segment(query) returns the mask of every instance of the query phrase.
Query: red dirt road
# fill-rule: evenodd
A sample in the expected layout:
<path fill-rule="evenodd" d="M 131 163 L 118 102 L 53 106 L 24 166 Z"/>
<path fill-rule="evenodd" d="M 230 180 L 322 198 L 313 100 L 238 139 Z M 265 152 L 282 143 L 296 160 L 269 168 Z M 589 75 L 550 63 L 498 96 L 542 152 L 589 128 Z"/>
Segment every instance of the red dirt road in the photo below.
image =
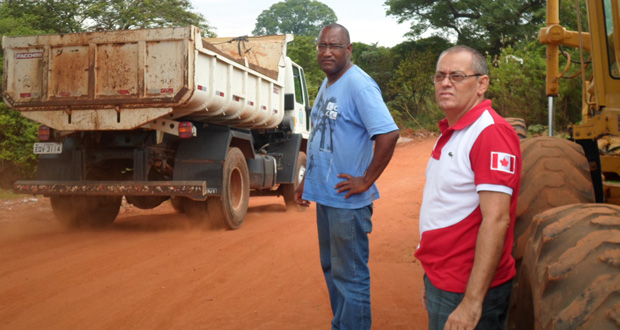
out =
<path fill-rule="evenodd" d="M 0 329 L 283 329 L 329 329 L 331 317 L 328 294 L 320 267 L 314 206 L 304 212 L 286 212 L 282 198 L 253 198 L 243 226 L 237 231 L 217 231 L 192 228 L 184 215 L 176 214 L 168 203 L 151 210 L 142 210 L 124 205 L 112 228 L 104 230 L 68 230 L 55 223 L 48 198 L 24 198 L 0 202 Z M 419 241 L 417 223 L 424 181 L 424 171 L 435 139 L 399 143 L 392 161 L 378 182 L 382 198 L 375 203 L 370 252 L 373 329 L 427 329 L 427 317 L 419 299 L 423 270 L 412 254 Z"/>

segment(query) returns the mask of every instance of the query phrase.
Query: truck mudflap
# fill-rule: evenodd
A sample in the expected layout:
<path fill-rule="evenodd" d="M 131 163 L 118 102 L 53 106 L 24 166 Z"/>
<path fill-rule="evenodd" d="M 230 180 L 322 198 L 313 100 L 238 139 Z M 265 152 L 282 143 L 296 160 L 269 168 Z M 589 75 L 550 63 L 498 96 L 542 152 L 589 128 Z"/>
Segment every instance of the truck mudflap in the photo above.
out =
<path fill-rule="evenodd" d="M 131 181 L 30 181 L 16 181 L 13 186 L 14 193 L 45 195 L 73 195 L 77 194 L 84 195 L 104 195 L 117 196 L 121 195 L 146 196 L 181 196 L 188 197 L 195 200 L 205 200 L 208 196 L 217 194 L 217 188 L 207 188 L 207 181 L 145 181 L 141 182 Z"/>

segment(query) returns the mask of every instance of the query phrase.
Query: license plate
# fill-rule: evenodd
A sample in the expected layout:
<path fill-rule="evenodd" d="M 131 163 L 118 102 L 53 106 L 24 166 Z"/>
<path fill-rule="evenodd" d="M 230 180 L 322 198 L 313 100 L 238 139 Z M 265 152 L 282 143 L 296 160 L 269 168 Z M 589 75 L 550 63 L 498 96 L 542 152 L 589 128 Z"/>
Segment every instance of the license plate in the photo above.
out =
<path fill-rule="evenodd" d="M 60 154 L 62 151 L 62 143 L 52 142 L 37 142 L 39 143 L 35 143 L 33 148 L 34 150 L 34 154 Z"/>

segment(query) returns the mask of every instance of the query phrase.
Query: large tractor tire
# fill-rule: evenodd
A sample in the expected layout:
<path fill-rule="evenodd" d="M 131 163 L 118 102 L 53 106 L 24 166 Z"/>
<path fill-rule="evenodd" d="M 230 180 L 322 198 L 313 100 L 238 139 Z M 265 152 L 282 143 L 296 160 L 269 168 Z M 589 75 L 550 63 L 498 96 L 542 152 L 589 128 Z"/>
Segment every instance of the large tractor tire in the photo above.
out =
<path fill-rule="evenodd" d="M 116 218 L 119 212 L 122 200 L 122 196 L 94 196 L 72 195 L 68 196 L 61 195 L 57 196 L 51 196 L 50 200 L 53 212 L 58 221 L 69 227 L 79 227 L 83 226 L 94 227 L 103 227 L 110 226 Z"/>
<path fill-rule="evenodd" d="M 527 138 L 527 127 L 524 119 L 520 118 L 507 117 L 505 119 L 515 130 L 520 140 Z"/>
<path fill-rule="evenodd" d="M 521 184 L 514 232 L 513 255 L 517 272 L 515 279 L 519 278 L 521 271 L 521 265 L 533 218 L 538 214 L 553 208 L 570 204 L 595 202 L 588 162 L 580 145 L 563 139 L 550 137 L 537 137 L 521 140 L 522 162 L 522 171 Z M 515 280 L 509 311 L 509 322 L 514 326 L 515 309 L 519 308 L 515 293 L 519 291 L 520 283 Z"/>
<path fill-rule="evenodd" d="M 549 137 L 537 137 L 522 140 L 521 144 L 522 158 L 523 162 L 521 183 L 514 234 L 515 239 L 513 253 L 518 266 L 521 260 L 529 226 L 534 216 L 549 209 L 560 206 L 578 203 L 591 203 L 595 201 L 588 162 L 584 154 L 582 147 L 577 144 L 564 139 Z"/>
<path fill-rule="evenodd" d="M 620 207 L 607 204 L 573 204 L 552 209 L 534 217 L 529 235 L 518 280 L 519 286 L 515 293 L 516 307 L 511 318 L 510 329 L 529 330 L 558 330 L 565 329 L 578 330 L 595 329 L 599 330 L 618 329 L 620 325 Z"/>
<path fill-rule="evenodd" d="M 208 211 L 215 220 L 219 221 L 227 228 L 232 230 L 240 228 L 244 220 L 247 211 L 249 200 L 250 183 L 248 166 L 244 156 L 240 149 L 234 147 L 229 149 L 224 163 L 222 177 L 222 190 L 220 196 L 212 196 L 207 199 Z"/>
<path fill-rule="evenodd" d="M 290 209 L 294 209 L 300 211 L 304 211 L 308 208 L 298 205 L 295 201 L 295 191 L 301 182 L 303 181 L 306 169 L 307 157 L 305 153 L 299 152 L 296 170 L 295 182 L 290 184 L 282 184 L 280 188 L 286 205 Z"/>

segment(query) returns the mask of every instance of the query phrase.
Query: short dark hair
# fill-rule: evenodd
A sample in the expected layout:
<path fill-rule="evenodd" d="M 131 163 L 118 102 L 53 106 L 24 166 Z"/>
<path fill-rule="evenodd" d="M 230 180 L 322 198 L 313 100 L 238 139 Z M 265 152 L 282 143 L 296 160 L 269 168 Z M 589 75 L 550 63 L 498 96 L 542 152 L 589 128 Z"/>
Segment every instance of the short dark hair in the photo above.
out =
<path fill-rule="evenodd" d="M 340 24 L 336 23 L 332 23 L 324 26 L 323 27 L 320 31 L 319 35 L 320 37 L 320 35 L 324 29 L 340 29 L 343 33 L 345 40 L 346 43 L 348 44 L 352 43 L 350 41 L 350 37 L 349 32 L 345 27 Z"/>
<path fill-rule="evenodd" d="M 479 74 L 488 75 L 488 65 L 485 56 L 475 49 L 468 46 L 462 45 L 458 45 L 447 49 L 442 52 L 439 56 L 437 62 L 445 55 L 449 53 L 453 53 L 464 52 L 470 53 L 472 56 L 472 69 L 475 73 Z"/>

